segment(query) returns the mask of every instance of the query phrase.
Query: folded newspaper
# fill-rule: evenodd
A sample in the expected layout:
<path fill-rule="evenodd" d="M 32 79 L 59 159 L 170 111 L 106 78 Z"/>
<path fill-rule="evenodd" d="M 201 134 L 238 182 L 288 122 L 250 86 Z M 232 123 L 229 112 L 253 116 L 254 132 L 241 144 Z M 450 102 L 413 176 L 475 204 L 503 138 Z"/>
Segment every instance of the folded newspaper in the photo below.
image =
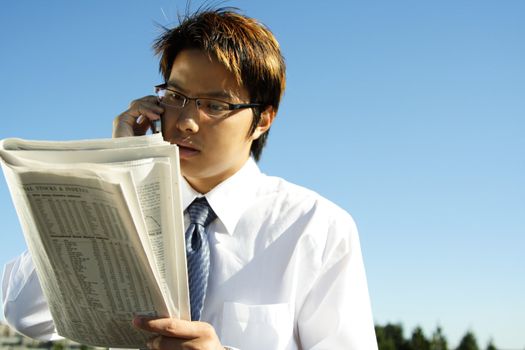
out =
<path fill-rule="evenodd" d="M 143 348 L 151 334 L 132 327 L 133 316 L 172 317 L 190 320 L 180 188 L 180 172 L 177 146 L 163 141 L 160 134 L 137 137 L 60 142 L 7 139 L 0 141 L 0 161 L 22 229 L 58 333 L 62 336 L 85 345 L 107 347 Z"/>

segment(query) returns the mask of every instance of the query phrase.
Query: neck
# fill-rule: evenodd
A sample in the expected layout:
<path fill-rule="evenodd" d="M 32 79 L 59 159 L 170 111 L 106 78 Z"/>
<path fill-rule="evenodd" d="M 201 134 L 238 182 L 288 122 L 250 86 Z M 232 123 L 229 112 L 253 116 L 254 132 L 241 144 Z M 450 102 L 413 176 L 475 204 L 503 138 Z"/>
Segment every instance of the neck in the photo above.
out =
<path fill-rule="evenodd" d="M 202 194 L 206 194 L 212 190 L 224 181 L 231 177 L 236 173 L 243 167 L 245 162 L 238 167 L 232 168 L 227 171 L 217 175 L 209 177 L 204 178 L 200 177 L 193 177 L 183 174 L 184 177 L 191 187 L 196 191 Z"/>

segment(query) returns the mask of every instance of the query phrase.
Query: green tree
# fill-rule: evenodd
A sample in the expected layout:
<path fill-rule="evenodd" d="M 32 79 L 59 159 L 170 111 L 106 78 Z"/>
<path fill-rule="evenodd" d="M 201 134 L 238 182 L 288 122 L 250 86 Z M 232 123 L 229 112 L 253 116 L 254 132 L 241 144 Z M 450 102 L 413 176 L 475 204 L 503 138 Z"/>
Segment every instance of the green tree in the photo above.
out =
<path fill-rule="evenodd" d="M 378 345 L 378 349 L 381 350 L 396 350 L 395 346 L 394 341 L 386 336 L 383 326 L 377 326 L 376 324 L 375 329 L 376 337 Z"/>
<path fill-rule="evenodd" d="M 460 342 L 459 346 L 455 349 L 458 350 L 479 350 L 479 349 L 475 336 L 471 331 L 467 331 L 467 332 L 463 337 Z"/>
<path fill-rule="evenodd" d="M 403 336 L 403 329 L 401 324 L 388 324 L 385 326 L 376 326 L 376 335 L 378 343 L 378 348 L 381 350 L 410 350 L 406 341 Z"/>
<path fill-rule="evenodd" d="M 488 344 L 486 348 L 486 350 L 497 350 L 496 346 L 494 344 L 492 339 L 490 339 Z"/>
<path fill-rule="evenodd" d="M 408 343 L 408 349 L 413 350 L 430 350 L 430 342 L 425 336 L 421 327 L 418 326 L 413 330 L 411 338 Z"/>
<path fill-rule="evenodd" d="M 433 333 L 429 348 L 431 350 L 448 350 L 448 346 L 447 341 L 445 337 L 442 332 L 441 327 L 438 326 L 435 332 Z"/>

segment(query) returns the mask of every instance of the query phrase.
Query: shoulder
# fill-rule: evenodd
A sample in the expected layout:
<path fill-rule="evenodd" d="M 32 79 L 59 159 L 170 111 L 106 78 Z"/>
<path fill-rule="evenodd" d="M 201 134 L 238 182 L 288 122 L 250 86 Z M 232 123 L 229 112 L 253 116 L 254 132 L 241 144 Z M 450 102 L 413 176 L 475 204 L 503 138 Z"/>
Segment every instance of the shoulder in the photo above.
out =
<path fill-rule="evenodd" d="M 349 217 L 349 213 L 330 200 L 322 196 L 318 193 L 310 189 L 290 182 L 280 177 L 274 176 L 263 175 L 261 179 L 261 185 L 258 190 L 258 196 L 262 197 L 266 196 L 283 201 L 283 204 L 305 207 L 310 206 L 320 210 L 325 210 L 335 216 Z"/>
<path fill-rule="evenodd" d="M 352 256 L 360 253 L 360 244 L 356 225 L 351 215 L 345 210 L 316 192 L 278 177 L 264 175 L 257 197 L 257 210 L 263 219 L 262 227 L 266 227 L 258 233 L 272 237 L 271 241 L 281 238 L 290 243 L 296 253 L 301 252 L 317 269 L 321 266 L 331 266 L 345 257 Z"/>
<path fill-rule="evenodd" d="M 290 182 L 284 179 L 279 177 L 263 175 L 261 181 L 257 197 L 261 200 L 271 203 L 271 212 L 279 217 L 288 216 L 293 220 L 314 225 L 318 228 L 318 232 L 326 232 L 332 235 L 340 235 L 344 236 L 356 233 L 356 228 L 355 223 L 351 215 L 345 210 L 333 202 L 314 191 L 299 185 Z"/>

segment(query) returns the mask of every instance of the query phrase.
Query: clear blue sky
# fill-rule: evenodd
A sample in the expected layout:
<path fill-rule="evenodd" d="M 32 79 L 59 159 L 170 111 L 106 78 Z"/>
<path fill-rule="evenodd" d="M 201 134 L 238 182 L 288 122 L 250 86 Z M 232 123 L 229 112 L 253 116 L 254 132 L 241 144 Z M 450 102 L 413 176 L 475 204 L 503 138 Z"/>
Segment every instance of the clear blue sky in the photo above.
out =
<path fill-rule="evenodd" d="M 474 331 L 483 349 L 490 337 L 503 349 L 523 349 L 525 345 L 525 28 L 525 2 L 520 0 L 364 1 L 340 0 L 289 2 L 279 0 L 226 2 L 267 24 L 280 41 L 288 68 L 288 87 L 261 163 L 263 170 L 318 191 L 352 213 L 359 227 L 376 323 L 402 322 L 407 335 L 417 325 L 421 325 L 428 337 L 439 324 L 453 347 L 467 330 Z M 111 1 L 3 0 L 0 13 L 0 103 L 2 115 L 0 138 L 72 139 L 110 137 L 112 118 L 126 108 L 130 100 L 151 93 L 153 86 L 161 81 L 150 46 L 159 31 L 155 24 L 175 24 L 177 9 L 184 10 L 185 0 Z M 0 265 L 24 251 L 25 245 L 4 179 L 0 183 L 0 208 L 1 228 Z"/>

